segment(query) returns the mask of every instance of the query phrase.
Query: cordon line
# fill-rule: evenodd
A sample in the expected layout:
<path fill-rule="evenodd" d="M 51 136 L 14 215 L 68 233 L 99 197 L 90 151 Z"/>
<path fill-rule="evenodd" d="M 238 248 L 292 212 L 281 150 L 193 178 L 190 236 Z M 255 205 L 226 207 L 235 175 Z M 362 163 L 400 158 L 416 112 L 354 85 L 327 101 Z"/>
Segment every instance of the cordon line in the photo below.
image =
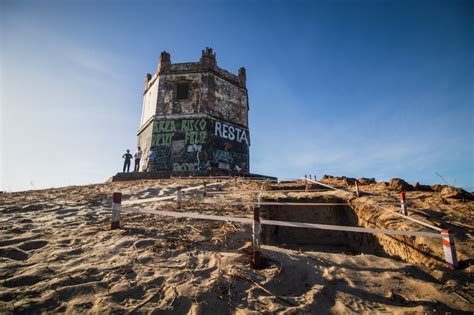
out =
<path fill-rule="evenodd" d="M 313 205 L 317 206 L 322 205 L 347 205 L 342 203 L 337 204 L 333 203 L 334 204 L 325 203 L 327 204 L 317 203 L 290 203 L 268 202 L 250 202 L 246 203 L 238 202 L 209 202 L 209 204 L 217 204 L 240 205 L 304 205 L 309 206 Z M 417 223 L 421 225 L 425 226 L 438 231 L 442 231 L 442 229 L 432 225 L 397 212 L 386 208 L 379 205 L 375 203 L 370 204 L 383 210 Z M 158 197 L 142 199 L 132 200 L 122 202 L 123 205 L 131 205 L 151 202 L 171 200 L 176 198 L 175 194 L 170 196 Z M 311 179 L 305 178 L 301 179 L 308 181 L 339 191 L 346 193 L 350 193 L 350 192 L 340 189 L 334 187 Z M 190 187 L 182 189 L 182 191 L 190 191 L 200 189 L 204 187 L 204 185 L 197 185 L 199 186 Z M 220 185 L 223 183 L 211 183 L 206 185 L 209 186 Z"/>
<path fill-rule="evenodd" d="M 172 194 L 174 195 L 160 197 L 148 198 L 144 199 L 130 200 L 122 202 L 123 205 L 131 205 L 145 203 L 158 201 L 162 201 L 171 200 L 176 198 L 176 195 Z M 200 189 L 204 187 L 204 185 L 197 185 L 199 186 L 195 186 L 182 189 L 181 191 L 190 191 Z M 211 186 L 220 185 L 223 183 L 211 183 L 206 185 L 207 187 Z"/>
<path fill-rule="evenodd" d="M 201 204 L 213 204 L 234 205 L 265 205 L 286 206 L 347 206 L 350 204 L 346 203 L 318 203 L 290 202 L 249 202 L 237 202 L 229 201 L 231 202 L 223 201 L 217 201 L 209 202 L 211 201 L 207 202 L 198 202 Z"/>
<path fill-rule="evenodd" d="M 208 194 L 230 194 L 234 193 L 245 194 L 253 194 L 261 192 L 264 193 L 289 193 L 308 192 L 312 192 L 327 191 L 327 189 L 313 189 L 309 191 L 305 190 L 280 190 L 274 189 L 276 190 L 248 190 L 242 191 L 234 190 L 220 191 L 216 191 L 208 192 Z"/>
<path fill-rule="evenodd" d="M 369 204 L 377 207 L 383 210 L 391 213 L 404 218 L 422 225 L 438 231 L 442 231 L 443 229 L 424 222 L 405 215 L 392 210 L 386 208 L 381 206 L 381 205 L 375 203 L 371 203 Z"/>
<path fill-rule="evenodd" d="M 376 203 L 371 203 L 371 205 L 375 206 L 383 210 L 391 213 L 422 225 L 438 231 L 442 231 L 442 229 L 432 225 L 405 215 L 392 210 L 386 208 Z M 305 180 L 313 182 L 333 189 L 339 191 L 349 193 L 351 192 L 346 191 L 324 184 L 320 182 L 305 178 L 304 177 Z"/>
<path fill-rule="evenodd" d="M 401 235 L 404 236 L 414 236 L 438 238 L 443 238 L 442 234 L 427 232 L 405 231 L 398 230 L 378 229 L 344 226 L 328 225 L 311 223 L 291 222 L 261 219 L 261 224 L 268 225 L 273 225 L 290 227 L 305 228 L 339 231 L 353 232 L 375 234 Z M 125 208 L 120 209 L 129 212 L 133 211 L 137 213 L 158 215 L 179 218 L 186 218 L 208 220 L 234 222 L 246 224 L 252 224 L 254 219 L 248 218 L 241 218 L 229 216 L 220 216 L 185 212 L 163 211 Z"/>
<path fill-rule="evenodd" d="M 344 193 L 348 193 L 352 194 L 352 193 L 345 190 L 334 187 L 333 186 L 322 183 L 321 182 L 306 178 L 303 177 L 302 179 L 310 182 L 318 184 L 325 187 L 330 188 L 334 190 L 339 191 Z"/>
<path fill-rule="evenodd" d="M 254 180 L 246 180 L 242 179 L 238 181 L 254 182 L 259 183 L 267 182 L 276 183 L 278 182 L 278 180 L 264 179 L 266 180 L 261 179 L 263 180 L 252 179 Z"/>

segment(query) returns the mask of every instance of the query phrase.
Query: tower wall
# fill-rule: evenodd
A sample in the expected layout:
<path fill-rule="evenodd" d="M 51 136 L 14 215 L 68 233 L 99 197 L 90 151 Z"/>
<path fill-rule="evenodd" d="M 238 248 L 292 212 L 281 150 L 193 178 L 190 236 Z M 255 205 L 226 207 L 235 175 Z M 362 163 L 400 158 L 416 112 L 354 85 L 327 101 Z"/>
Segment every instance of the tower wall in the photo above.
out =
<path fill-rule="evenodd" d="M 155 115 L 157 110 L 158 96 L 159 78 L 156 79 L 151 86 L 144 95 L 143 97 L 142 112 L 141 123 L 140 125 L 142 126 L 150 119 Z"/>
<path fill-rule="evenodd" d="M 248 96 L 245 84 L 245 68 L 239 69 L 239 75 L 232 74 L 218 67 L 212 49 L 205 49 L 199 62 L 172 64 L 170 55 L 164 51 L 161 55 L 157 70 L 154 75 L 147 74 L 145 85 L 141 124 L 138 134 L 138 143 L 144 151 L 142 170 L 153 171 L 193 171 L 210 167 L 228 170 L 242 169 L 245 173 L 249 173 L 249 156 L 250 136 L 248 128 Z M 187 97 L 179 96 L 178 89 L 187 86 Z"/>

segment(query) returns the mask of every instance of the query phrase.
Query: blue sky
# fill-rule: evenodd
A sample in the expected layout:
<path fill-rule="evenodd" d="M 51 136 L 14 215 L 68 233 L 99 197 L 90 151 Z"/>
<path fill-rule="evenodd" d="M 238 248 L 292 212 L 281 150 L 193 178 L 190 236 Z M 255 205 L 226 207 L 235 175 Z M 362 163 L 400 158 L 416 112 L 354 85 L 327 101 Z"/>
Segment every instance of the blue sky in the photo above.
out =
<path fill-rule="evenodd" d="M 428 184 L 441 183 L 440 174 L 450 183 L 474 191 L 474 83 L 473 68 L 474 1 L 248 1 L 236 2 L 214 1 L 0 1 L 1 37 L 0 48 L 1 92 L 1 190 L 21 190 L 103 182 L 122 168 L 121 156 L 126 148 L 134 149 L 140 119 L 143 84 L 146 72 L 155 72 L 159 53 L 164 50 L 171 52 L 172 62 L 198 61 L 203 48 L 208 46 L 215 49 L 219 66 L 234 73 L 241 66 L 246 66 L 250 105 L 251 172 L 294 178 L 308 173 L 368 177 L 384 180 L 397 177 Z"/>

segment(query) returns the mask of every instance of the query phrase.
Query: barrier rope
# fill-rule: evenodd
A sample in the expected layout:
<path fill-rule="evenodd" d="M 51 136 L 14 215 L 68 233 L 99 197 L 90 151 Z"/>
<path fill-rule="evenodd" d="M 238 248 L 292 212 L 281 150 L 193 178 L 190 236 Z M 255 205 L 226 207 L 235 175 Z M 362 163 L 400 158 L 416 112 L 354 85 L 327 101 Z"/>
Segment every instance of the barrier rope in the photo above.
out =
<path fill-rule="evenodd" d="M 444 230 L 428 223 L 426 223 L 420 220 L 418 220 L 403 214 L 397 212 L 386 208 L 376 203 L 372 202 L 371 201 L 370 205 L 377 207 L 387 212 L 389 212 L 398 216 L 414 222 L 427 227 L 433 229 L 437 231 L 441 231 Z M 340 189 L 334 187 L 320 182 L 305 178 L 302 179 L 304 179 L 311 182 L 330 188 L 334 189 L 334 190 L 352 194 L 352 192 Z"/>
<path fill-rule="evenodd" d="M 374 206 L 386 211 L 435 230 L 442 233 L 437 233 L 418 231 L 408 231 L 384 229 L 375 229 L 358 227 L 331 225 L 310 223 L 292 222 L 260 219 L 260 215 L 259 210 L 261 205 L 303 205 L 307 206 L 312 205 L 348 205 L 345 203 L 302 203 L 280 202 L 261 202 L 261 195 L 267 181 L 264 181 L 257 196 L 257 202 L 199 202 L 210 204 L 245 205 L 254 205 L 254 219 L 226 216 L 206 215 L 206 214 L 182 212 L 149 210 L 133 208 L 126 208 L 121 205 L 122 193 L 113 193 L 111 230 L 120 227 L 120 211 L 176 217 L 177 218 L 187 218 L 244 223 L 253 225 L 254 255 L 254 265 L 256 268 L 259 264 L 260 246 L 260 224 L 302 228 L 320 229 L 325 230 L 377 234 L 427 237 L 442 238 L 443 250 L 448 268 L 454 269 L 458 268 L 458 264 L 455 246 L 454 234 L 447 230 L 445 230 L 424 222 L 393 211 L 373 202 L 369 199 L 369 205 Z M 171 200 L 176 198 L 177 202 L 177 208 L 181 210 L 182 202 L 182 191 L 189 191 L 201 189 L 205 190 L 206 184 L 182 189 L 179 187 L 176 195 L 127 201 L 122 204 L 126 205 L 130 205 L 150 202 Z M 352 193 L 338 188 L 305 178 L 305 180 L 345 193 Z M 209 184 L 206 186 L 221 185 L 219 181 L 216 183 Z"/>
<path fill-rule="evenodd" d="M 142 199 L 130 200 L 122 202 L 123 205 L 131 205 L 145 203 L 160 201 L 172 200 L 176 198 L 176 195 L 168 195 L 170 196 L 157 197 Z M 195 186 L 182 189 L 183 192 L 188 191 L 196 190 L 200 189 L 204 187 L 204 185 L 197 185 L 199 186 Z M 219 185 L 222 183 L 211 183 L 206 185 L 208 186 L 206 187 L 212 186 Z"/>
<path fill-rule="evenodd" d="M 443 238 L 443 234 L 428 232 L 407 231 L 383 229 L 374 229 L 357 227 L 332 225 L 309 223 L 268 220 L 262 219 L 260 224 L 301 228 L 305 228 L 340 231 L 376 234 L 387 234 L 391 235 L 414 236 L 438 238 Z M 252 224 L 254 219 L 228 216 L 221 216 L 186 212 L 164 211 L 129 208 L 123 208 L 120 210 L 127 212 L 175 217 L 176 218 L 186 218 L 208 220 L 233 222 L 245 224 Z"/>

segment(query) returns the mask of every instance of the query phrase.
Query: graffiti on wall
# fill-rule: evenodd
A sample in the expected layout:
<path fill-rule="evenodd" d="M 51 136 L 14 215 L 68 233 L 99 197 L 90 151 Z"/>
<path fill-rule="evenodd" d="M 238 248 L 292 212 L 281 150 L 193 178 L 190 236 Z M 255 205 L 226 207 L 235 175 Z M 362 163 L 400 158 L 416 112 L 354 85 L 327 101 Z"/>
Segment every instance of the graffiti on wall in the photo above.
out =
<path fill-rule="evenodd" d="M 149 152 L 148 161 L 148 171 L 163 170 L 169 169 L 168 168 L 168 164 L 170 152 L 169 148 L 165 146 L 166 147 L 160 146 L 162 147 L 152 147 Z"/>
<path fill-rule="evenodd" d="M 248 172 L 249 148 L 250 141 L 248 130 L 229 123 L 208 118 L 198 118 L 194 119 L 173 119 L 155 121 L 152 130 L 152 155 L 149 160 L 152 165 L 148 170 L 162 170 L 191 172 L 215 168 L 228 170 Z"/>
<path fill-rule="evenodd" d="M 228 151 L 220 150 L 218 149 L 214 151 L 214 159 L 217 163 L 219 168 L 224 169 L 230 170 L 233 162 L 232 154 Z"/>
<path fill-rule="evenodd" d="M 249 142 L 246 130 L 236 127 L 233 126 L 222 122 L 216 121 L 215 124 L 214 135 L 226 139 L 233 141 L 235 140 L 239 143 L 245 142 L 247 146 L 249 146 Z"/>
<path fill-rule="evenodd" d="M 184 162 L 182 163 L 173 163 L 173 171 L 193 171 L 197 170 L 198 164 L 197 162 L 192 163 L 188 163 Z"/>
<path fill-rule="evenodd" d="M 153 128 L 152 146 L 158 146 L 163 145 L 170 146 L 173 138 L 175 137 L 176 133 L 180 133 L 184 134 L 184 140 L 186 144 L 200 144 L 206 142 L 207 128 L 207 123 L 205 119 L 187 119 L 183 120 L 165 120 L 155 121 Z"/>

